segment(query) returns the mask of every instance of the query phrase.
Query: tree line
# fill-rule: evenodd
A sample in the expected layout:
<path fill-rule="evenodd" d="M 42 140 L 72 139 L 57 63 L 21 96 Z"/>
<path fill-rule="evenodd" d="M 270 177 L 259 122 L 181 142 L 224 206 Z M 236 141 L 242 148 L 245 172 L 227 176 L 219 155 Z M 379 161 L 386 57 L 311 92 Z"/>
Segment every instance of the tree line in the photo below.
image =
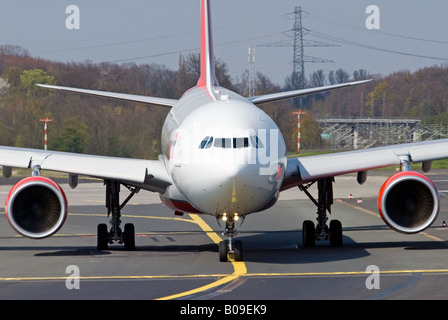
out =
<path fill-rule="evenodd" d="M 396 72 L 386 76 L 378 75 L 372 75 L 360 78 L 371 78 L 375 80 L 367 84 L 347 89 L 342 92 L 336 91 L 322 99 L 314 99 L 309 107 L 321 118 L 335 117 L 346 118 L 410 118 L 419 119 L 426 123 L 447 123 L 448 117 L 448 95 L 446 91 L 448 84 L 448 64 L 442 64 L 420 69 L 412 73 L 407 70 Z"/>
<path fill-rule="evenodd" d="M 25 49 L 15 46 L 0 46 L 0 144 L 19 147 L 42 148 L 44 144 L 43 123 L 39 120 L 47 117 L 53 120 L 48 125 L 48 148 L 55 150 L 113 156 L 155 159 L 160 152 L 160 134 L 163 122 L 169 109 L 161 107 L 65 93 L 39 88 L 35 84 L 40 83 L 179 99 L 185 91 L 196 85 L 200 70 L 199 54 L 180 55 L 177 71 L 158 64 L 136 64 L 94 63 L 90 61 L 62 63 L 31 57 Z M 326 74 L 320 69 L 308 77 L 306 86 L 319 86 L 373 77 L 376 80 L 364 85 L 296 99 L 264 104 L 260 107 L 277 123 L 284 137 L 289 151 L 297 150 L 297 117 L 291 113 L 299 108 L 308 111 L 302 118 L 302 146 L 306 149 L 323 148 L 316 117 L 417 117 L 429 122 L 448 121 L 448 97 L 444 89 L 448 84 L 448 69 L 446 65 L 421 69 L 414 73 L 404 71 L 385 76 L 369 75 L 367 71 L 360 69 L 351 76 L 341 68 Z M 235 80 L 230 75 L 227 63 L 217 58 L 216 73 L 220 85 L 246 96 L 248 96 L 250 76 L 248 70 Z M 253 81 L 257 95 L 294 89 L 291 85 L 291 76 L 287 77 L 283 85 L 274 84 L 266 75 L 257 72 Z"/>

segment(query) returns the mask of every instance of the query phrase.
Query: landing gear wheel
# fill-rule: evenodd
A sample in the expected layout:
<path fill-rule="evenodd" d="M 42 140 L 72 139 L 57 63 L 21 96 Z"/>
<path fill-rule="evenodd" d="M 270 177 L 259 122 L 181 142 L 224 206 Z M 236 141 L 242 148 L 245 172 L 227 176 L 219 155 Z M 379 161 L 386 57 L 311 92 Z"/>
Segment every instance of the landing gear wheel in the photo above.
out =
<path fill-rule="evenodd" d="M 106 224 L 99 224 L 97 227 L 97 249 L 101 251 L 102 250 L 106 250 L 108 249 L 109 235 Z"/>
<path fill-rule="evenodd" d="M 315 226 L 313 222 L 309 220 L 305 220 L 303 223 L 302 234 L 302 238 L 303 246 L 306 247 L 314 247 L 315 245 Z"/>
<path fill-rule="evenodd" d="M 135 249 L 135 229 L 133 224 L 131 223 L 127 223 L 124 227 L 123 239 L 124 243 L 124 249 L 127 251 L 134 251 Z"/>
<path fill-rule="evenodd" d="M 331 220 L 330 223 L 329 233 L 330 245 L 334 247 L 341 247 L 343 243 L 342 229 L 342 225 L 340 221 L 338 220 Z"/>
<path fill-rule="evenodd" d="M 234 242 L 234 260 L 237 261 L 243 261 L 243 253 L 242 242 L 238 240 Z"/>
<path fill-rule="evenodd" d="M 222 241 L 218 243 L 219 251 L 219 261 L 222 262 L 227 262 L 228 258 L 227 256 L 228 252 L 228 245 L 226 241 Z"/>

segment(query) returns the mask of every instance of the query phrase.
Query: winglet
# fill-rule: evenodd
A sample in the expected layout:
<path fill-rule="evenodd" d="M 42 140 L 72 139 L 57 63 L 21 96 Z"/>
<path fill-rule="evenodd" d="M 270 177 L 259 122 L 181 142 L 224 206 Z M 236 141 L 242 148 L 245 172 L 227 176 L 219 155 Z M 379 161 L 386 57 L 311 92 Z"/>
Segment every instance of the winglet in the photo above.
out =
<path fill-rule="evenodd" d="M 213 87 L 219 85 L 216 79 L 215 74 L 215 65 L 213 51 L 212 33 L 211 26 L 211 16 L 209 0 L 201 0 L 201 35 L 200 70 L 200 77 L 197 83 L 197 87 L 206 87 L 210 91 L 212 91 Z"/>

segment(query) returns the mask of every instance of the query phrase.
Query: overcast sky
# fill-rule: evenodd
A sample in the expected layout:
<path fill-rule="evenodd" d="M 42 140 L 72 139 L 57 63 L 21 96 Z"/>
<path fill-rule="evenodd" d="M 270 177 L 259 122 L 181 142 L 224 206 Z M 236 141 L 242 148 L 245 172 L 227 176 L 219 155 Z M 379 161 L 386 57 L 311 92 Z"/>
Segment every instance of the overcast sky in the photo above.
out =
<path fill-rule="evenodd" d="M 324 42 L 334 46 L 322 47 L 305 47 L 305 55 L 333 61 L 324 63 L 305 63 L 306 76 L 318 69 L 328 71 L 342 68 L 352 75 L 354 70 L 365 69 L 370 73 L 387 75 L 395 71 L 404 70 L 414 71 L 423 67 L 448 63 L 448 1 L 444 0 L 300 0 L 211 0 L 214 31 L 215 55 L 226 62 L 234 81 L 248 68 L 248 46 L 256 46 L 256 56 L 255 69 L 267 75 L 274 83 L 284 85 L 284 80 L 292 71 L 293 47 L 263 46 L 291 40 L 294 17 L 294 8 L 300 6 L 303 11 L 303 27 L 310 31 L 305 32 L 305 40 Z M 2 0 L 0 8 L 0 44 L 19 45 L 28 50 L 32 56 L 58 61 L 126 62 L 163 64 L 177 71 L 179 53 L 197 52 L 199 47 L 199 22 L 200 0 L 71 0 Z M 80 29 L 67 29 L 66 20 L 69 16 L 65 9 L 70 5 L 77 5 L 80 11 Z M 371 15 L 365 13 L 368 5 L 376 5 L 379 9 L 379 29 L 366 29 L 366 20 Z"/>

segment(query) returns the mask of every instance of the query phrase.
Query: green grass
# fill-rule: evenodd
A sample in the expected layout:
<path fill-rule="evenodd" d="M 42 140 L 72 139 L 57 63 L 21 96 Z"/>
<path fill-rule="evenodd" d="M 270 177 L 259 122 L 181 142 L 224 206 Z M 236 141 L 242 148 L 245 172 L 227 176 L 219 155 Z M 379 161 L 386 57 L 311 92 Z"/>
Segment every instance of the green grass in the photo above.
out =
<path fill-rule="evenodd" d="M 58 172 L 45 170 L 41 170 L 41 176 L 42 176 L 50 178 L 67 178 L 68 180 L 68 173 Z M 12 177 L 16 177 L 23 178 L 31 176 L 33 170 L 29 169 L 17 168 L 13 168 L 13 172 Z M 1 178 L 1 173 L 0 176 Z"/>

